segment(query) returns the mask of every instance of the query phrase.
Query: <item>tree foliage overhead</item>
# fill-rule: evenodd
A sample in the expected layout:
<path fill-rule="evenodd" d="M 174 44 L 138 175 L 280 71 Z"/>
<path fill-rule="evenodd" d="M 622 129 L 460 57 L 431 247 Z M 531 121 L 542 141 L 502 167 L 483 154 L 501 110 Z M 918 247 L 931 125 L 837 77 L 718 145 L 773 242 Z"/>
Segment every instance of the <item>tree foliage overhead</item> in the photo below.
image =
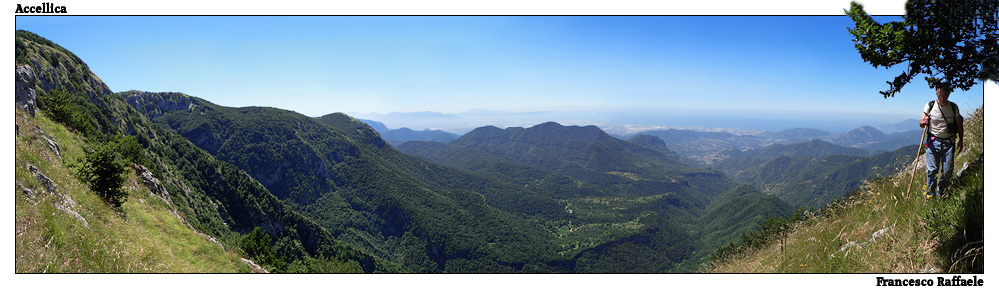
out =
<path fill-rule="evenodd" d="M 917 75 L 925 73 L 928 85 L 933 88 L 939 87 L 968 90 L 979 80 L 989 80 L 996 81 L 999 77 L 999 45 L 997 39 L 999 1 L 989 0 L 958 0 L 952 1 L 930 0 L 909 0 L 906 5 L 906 14 L 901 21 L 895 21 L 883 24 L 877 22 L 865 12 L 862 5 L 854 2 L 846 13 L 855 22 L 855 27 L 849 30 L 854 37 L 855 46 L 863 59 L 875 67 L 890 67 L 908 62 L 907 70 L 888 83 L 890 89 L 879 92 L 886 98 L 898 92 Z"/>

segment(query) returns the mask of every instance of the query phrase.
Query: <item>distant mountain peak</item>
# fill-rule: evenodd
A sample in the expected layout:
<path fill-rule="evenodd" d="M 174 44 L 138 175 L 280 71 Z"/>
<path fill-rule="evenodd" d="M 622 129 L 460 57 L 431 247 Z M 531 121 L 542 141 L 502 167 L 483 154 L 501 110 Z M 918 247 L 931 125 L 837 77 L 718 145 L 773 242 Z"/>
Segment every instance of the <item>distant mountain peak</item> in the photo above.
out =
<path fill-rule="evenodd" d="M 873 127 L 869 126 L 862 126 L 853 130 L 852 131 L 866 132 L 873 133 L 880 133 L 884 134 L 881 131 Z"/>
<path fill-rule="evenodd" d="M 477 132 L 489 132 L 504 131 L 504 130 L 492 125 L 487 125 L 489 126 L 485 126 L 474 129 L 473 131 L 468 134 L 471 134 Z M 510 129 L 514 129 L 512 128 L 508 128 L 508 130 Z"/>
<path fill-rule="evenodd" d="M 660 138 L 655 136 L 643 134 L 638 134 L 630 139 L 629 142 L 630 142 L 646 146 L 661 146 L 665 147 L 667 143 Z"/>
<path fill-rule="evenodd" d="M 886 134 L 875 128 L 870 126 L 863 126 L 847 132 L 843 135 L 844 139 L 851 141 L 858 142 L 870 142 L 879 141 L 885 138 Z"/>
<path fill-rule="evenodd" d="M 576 126 L 564 126 L 556 122 L 546 122 L 527 129 L 526 131 L 528 134 L 541 133 L 552 134 L 565 137 L 581 137 L 589 139 L 598 138 L 611 137 L 598 127 L 593 125 L 583 126 L 584 127 Z"/>

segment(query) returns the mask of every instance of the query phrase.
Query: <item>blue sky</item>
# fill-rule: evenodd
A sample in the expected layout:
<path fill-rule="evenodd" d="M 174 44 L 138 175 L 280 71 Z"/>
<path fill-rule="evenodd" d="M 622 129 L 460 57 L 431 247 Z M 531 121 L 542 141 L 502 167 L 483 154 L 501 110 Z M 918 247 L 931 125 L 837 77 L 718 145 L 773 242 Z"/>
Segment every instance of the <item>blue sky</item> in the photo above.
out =
<path fill-rule="evenodd" d="M 168 17 L 90 17 L 17 17 L 16 28 L 34 32 L 76 53 L 114 91 L 130 90 L 183 92 L 226 106 L 272 106 L 315 116 L 339 111 L 359 115 L 428 111 L 458 114 L 475 108 L 516 112 L 547 111 L 622 115 L 669 113 L 709 115 L 812 116 L 833 122 L 845 119 L 863 119 L 876 126 L 915 117 L 933 95 L 920 76 L 894 98 L 884 99 L 879 93 L 900 70 L 875 69 L 861 59 L 846 28 L 853 25 L 847 16 L 539 17 Z M 983 103 L 981 84 L 970 92 L 957 91 L 950 98 L 967 112 Z"/>

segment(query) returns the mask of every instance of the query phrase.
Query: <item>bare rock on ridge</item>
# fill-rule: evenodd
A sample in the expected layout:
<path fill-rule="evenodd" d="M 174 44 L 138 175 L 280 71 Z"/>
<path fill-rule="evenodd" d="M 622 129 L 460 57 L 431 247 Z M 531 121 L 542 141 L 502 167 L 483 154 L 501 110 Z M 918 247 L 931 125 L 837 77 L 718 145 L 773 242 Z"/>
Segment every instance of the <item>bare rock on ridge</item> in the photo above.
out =
<path fill-rule="evenodd" d="M 36 79 L 33 68 L 28 65 L 21 65 L 16 67 L 15 86 L 15 102 L 17 107 L 25 111 L 33 118 L 35 117 L 35 112 L 37 108 L 36 103 L 36 93 L 34 89 L 34 84 Z"/>

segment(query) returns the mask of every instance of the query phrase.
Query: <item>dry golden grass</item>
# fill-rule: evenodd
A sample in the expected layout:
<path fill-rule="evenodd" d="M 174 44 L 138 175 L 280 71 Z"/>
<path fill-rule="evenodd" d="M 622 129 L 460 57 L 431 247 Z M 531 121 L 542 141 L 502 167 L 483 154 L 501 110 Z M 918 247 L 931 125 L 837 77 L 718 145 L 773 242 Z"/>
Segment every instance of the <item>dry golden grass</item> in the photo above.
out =
<path fill-rule="evenodd" d="M 907 192 L 913 172 L 912 166 L 888 178 L 869 181 L 851 197 L 832 203 L 819 215 L 797 223 L 783 242 L 775 241 L 760 249 L 741 253 L 725 261 L 710 264 L 702 271 L 716 273 L 900 273 L 945 272 L 952 270 L 951 253 L 940 244 L 961 233 L 950 224 L 963 217 L 966 197 L 981 193 L 984 181 L 982 177 L 971 176 L 965 184 L 953 187 L 950 196 L 942 200 L 926 201 L 922 195 L 926 164 L 921 159 L 917 164 L 911 192 Z M 983 137 L 984 112 L 981 108 L 967 124 L 966 150 L 957 159 L 955 169 L 979 157 L 984 150 Z M 872 236 L 880 230 L 887 233 L 876 238 Z"/>

